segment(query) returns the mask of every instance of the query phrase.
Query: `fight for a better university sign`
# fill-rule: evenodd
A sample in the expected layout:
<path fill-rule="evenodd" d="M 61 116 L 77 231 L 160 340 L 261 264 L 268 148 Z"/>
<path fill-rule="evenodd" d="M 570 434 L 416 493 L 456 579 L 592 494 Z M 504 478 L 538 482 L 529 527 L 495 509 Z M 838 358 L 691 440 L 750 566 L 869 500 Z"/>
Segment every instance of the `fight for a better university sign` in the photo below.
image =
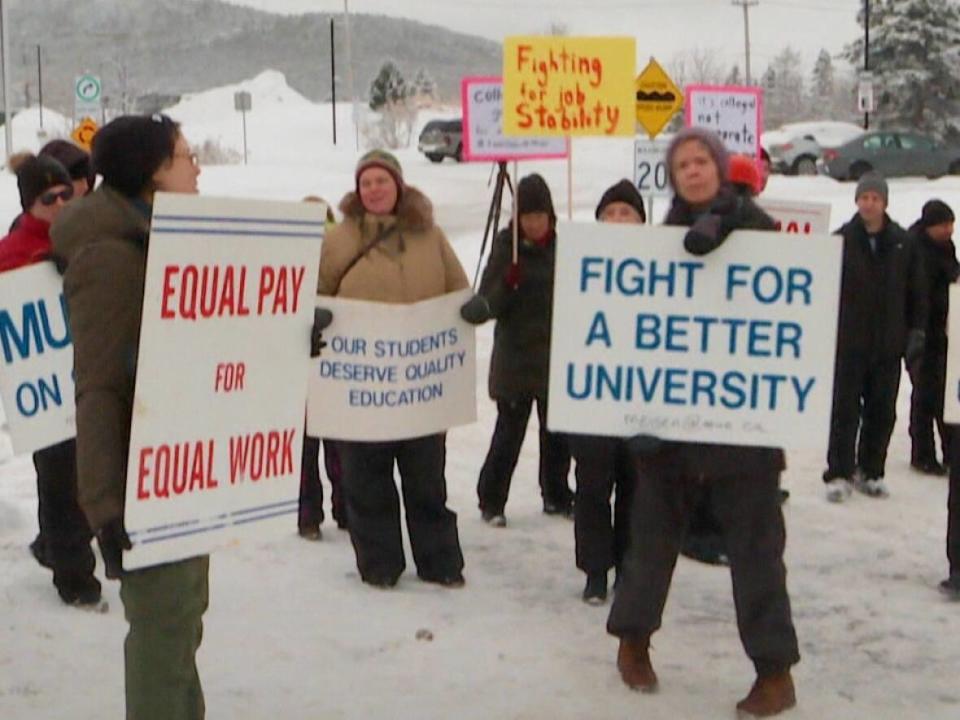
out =
<path fill-rule="evenodd" d="M 698 258 L 683 250 L 684 228 L 649 228 L 621 225 L 561 223 L 558 233 L 549 394 L 549 427 L 555 431 L 623 436 L 645 433 L 672 440 L 789 447 L 824 447 L 829 427 L 840 280 L 840 245 L 832 236 L 800 236 L 770 232 L 735 232 L 714 253 Z"/>
<path fill-rule="evenodd" d="M 286 203 L 159 194 L 155 202 L 148 257 L 127 478 L 125 524 L 134 546 L 124 557 L 124 567 L 131 569 L 195 556 L 242 537 L 263 537 L 289 532 L 297 512 L 310 338 L 325 209 L 322 204 Z"/>
<path fill-rule="evenodd" d="M 73 369 L 73 349 L 61 279 L 52 263 L 45 262 L 0 274 L 0 394 L 14 450 L 18 454 L 28 453 L 74 437 L 75 432 L 75 417 Z"/>
<path fill-rule="evenodd" d="M 324 334 L 327 345 L 312 366 L 308 410 L 308 433 L 323 438 L 359 441 L 401 440 L 443 432 L 454 426 L 472 423 L 476 418 L 476 358 L 474 329 L 460 318 L 459 308 L 471 295 L 465 290 L 413 304 L 387 304 L 323 297 L 317 303 L 332 310 L 334 320 Z"/>

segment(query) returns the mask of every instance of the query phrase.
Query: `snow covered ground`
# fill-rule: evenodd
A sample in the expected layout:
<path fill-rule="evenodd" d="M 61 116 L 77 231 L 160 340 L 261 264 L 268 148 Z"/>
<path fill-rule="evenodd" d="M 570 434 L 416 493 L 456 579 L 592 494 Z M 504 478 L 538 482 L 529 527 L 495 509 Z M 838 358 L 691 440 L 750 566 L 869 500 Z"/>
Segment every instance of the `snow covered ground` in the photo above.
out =
<path fill-rule="evenodd" d="M 663 687 L 657 696 L 637 695 L 622 686 L 615 668 L 616 640 L 604 632 L 608 607 L 592 608 L 579 601 L 584 577 L 574 568 L 572 523 L 542 515 L 536 481 L 536 436 L 530 432 L 513 483 L 505 530 L 484 526 L 476 508 L 475 483 L 494 424 L 495 410 L 484 391 L 493 328 L 484 326 L 478 333 L 479 421 L 449 434 L 447 474 L 451 506 L 459 513 L 467 586 L 448 591 L 418 581 L 410 566 L 396 589 L 382 592 L 360 584 L 348 536 L 326 523 L 322 543 L 303 542 L 294 532 L 273 542 L 217 552 L 211 562 L 211 600 L 199 662 L 210 718 L 525 718 L 692 720 L 733 717 L 733 705 L 748 689 L 754 673 L 738 642 L 728 571 L 681 560 L 652 657 Z M 946 480 L 916 475 L 909 467 L 909 381 L 904 377 L 887 471 L 892 498 L 874 501 L 858 494 L 845 506 L 830 505 L 822 498 L 822 452 L 791 453 L 784 483 L 793 493 L 787 505 L 789 583 L 803 660 L 795 669 L 799 706 L 787 718 L 960 718 L 960 605 L 944 602 L 935 589 L 945 572 Z M 29 457 L 12 457 L 8 436 L 0 431 L 0 719 L 117 718 L 123 714 L 122 644 L 125 628 L 117 583 L 105 583 L 110 613 L 96 616 L 65 607 L 26 549 L 36 530 L 34 473 Z M 330 146 L 330 107 L 311 104 L 285 87 L 276 74 L 250 82 L 255 109 L 248 116 L 249 166 L 205 167 L 199 183 L 204 194 L 294 199 L 313 192 L 336 202 L 351 186 L 356 153 L 348 107 L 339 108 L 340 145 Z M 407 180 L 427 191 L 469 274 L 475 269 L 489 198 L 490 165 L 434 165 L 411 149 L 399 152 Z M 624 140 L 585 140 L 574 142 L 574 217 L 590 222 L 600 193 L 621 176 L 631 177 L 632 143 Z M 232 110 L 232 87 L 189 99 L 170 112 L 196 145 L 209 138 L 242 150 L 240 117 Z M 822 178 L 772 178 L 767 195 L 831 203 L 834 227 L 854 212 L 853 185 Z M 909 225 L 929 197 L 940 197 L 960 210 L 960 178 L 904 179 L 891 182 L 891 216 Z M 559 214 L 566 215 L 566 167 L 557 161 L 525 164 L 520 172 L 541 171 L 552 186 Z M 8 223 L 18 209 L 15 180 L 6 173 L 0 179 L 0 223 Z M 29 146 L 30 128 L 15 127 L 17 146 Z M 424 628 L 433 639 L 417 639 Z"/>

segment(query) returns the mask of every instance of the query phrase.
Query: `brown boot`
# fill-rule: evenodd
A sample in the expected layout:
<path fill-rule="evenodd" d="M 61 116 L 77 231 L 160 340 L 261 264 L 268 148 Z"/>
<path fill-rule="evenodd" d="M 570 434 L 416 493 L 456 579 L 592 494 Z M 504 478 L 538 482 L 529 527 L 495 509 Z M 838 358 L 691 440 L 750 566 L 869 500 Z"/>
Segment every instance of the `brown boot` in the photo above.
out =
<path fill-rule="evenodd" d="M 617 665 L 623 681 L 631 689 L 649 693 L 656 692 L 658 685 L 657 677 L 652 667 L 649 655 L 649 637 L 635 638 L 623 637 L 620 641 L 617 659 Z"/>
<path fill-rule="evenodd" d="M 747 696 L 737 704 L 738 718 L 757 718 L 774 716 L 796 705 L 795 689 L 789 669 L 766 675 L 758 676 Z"/>

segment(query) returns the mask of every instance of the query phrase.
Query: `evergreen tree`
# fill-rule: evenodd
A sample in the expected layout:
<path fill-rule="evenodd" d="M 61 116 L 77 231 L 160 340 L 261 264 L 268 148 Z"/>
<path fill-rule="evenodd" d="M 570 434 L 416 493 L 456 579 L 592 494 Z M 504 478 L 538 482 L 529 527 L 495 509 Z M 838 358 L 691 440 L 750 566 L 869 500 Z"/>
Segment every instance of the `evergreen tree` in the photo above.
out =
<path fill-rule="evenodd" d="M 874 76 L 874 93 L 877 106 L 876 113 L 881 125 L 893 127 L 909 127 L 938 135 L 948 135 L 956 132 L 954 119 L 960 109 L 960 78 L 957 61 L 960 44 L 960 10 L 952 0 L 873 0 L 871 4 L 869 66 Z M 847 46 L 846 55 L 851 62 L 862 67 L 864 48 L 863 37 Z M 864 18 L 862 9 L 857 18 L 863 26 Z"/>
<path fill-rule="evenodd" d="M 817 98 L 825 100 L 833 97 L 835 91 L 834 70 L 831 56 L 825 49 L 821 49 L 813 68 L 811 82 L 812 88 L 812 92 Z"/>
<path fill-rule="evenodd" d="M 764 112 L 767 126 L 772 127 L 807 119 L 809 110 L 805 100 L 804 78 L 799 71 L 801 64 L 801 57 L 799 52 L 788 45 L 773 59 L 762 77 L 762 84 L 764 88 Z"/>
<path fill-rule="evenodd" d="M 410 93 L 406 82 L 400 70 L 392 60 L 388 60 L 381 67 L 379 72 L 371 84 L 369 94 L 369 105 L 372 110 L 379 111 L 386 107 L 405 102 Z"/>
<path fill-rule="evenodd" d="M 432 77 L 427 72 L 424 68 L 420 68 L 417 72 L 412 82 L 412 91 L 414 95 L 421 98 L 436 99 L 436 84 Z"/>
<path fill-rule="evenodd" d="M 725 79 L 725 84 L 738 86 L 743 84 L 740 72 L 739 65 L 734 64 L 730 72 Z"/>

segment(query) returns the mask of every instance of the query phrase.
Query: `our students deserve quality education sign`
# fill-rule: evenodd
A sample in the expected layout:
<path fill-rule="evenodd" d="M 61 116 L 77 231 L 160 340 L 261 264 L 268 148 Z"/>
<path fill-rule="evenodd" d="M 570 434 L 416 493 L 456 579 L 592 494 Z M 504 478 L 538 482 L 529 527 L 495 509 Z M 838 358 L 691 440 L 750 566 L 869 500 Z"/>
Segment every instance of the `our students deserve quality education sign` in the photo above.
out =
<path fill-rule="evenodd" d="M 554 431 L 622 436 L 649 434 L 672 440 L 791 447 L 821 447 L 826 443 L 831 407 L 842 245 L 829 236 L 800 236 L 771 232 L 737 231 L 712 253 L 702 257 L 689 254 L 682 248 L 686 228 L 650 228 L 620 225 L 561 223 L 558 229 L 557 269 L 554 295 L 548 425 Z"/>

